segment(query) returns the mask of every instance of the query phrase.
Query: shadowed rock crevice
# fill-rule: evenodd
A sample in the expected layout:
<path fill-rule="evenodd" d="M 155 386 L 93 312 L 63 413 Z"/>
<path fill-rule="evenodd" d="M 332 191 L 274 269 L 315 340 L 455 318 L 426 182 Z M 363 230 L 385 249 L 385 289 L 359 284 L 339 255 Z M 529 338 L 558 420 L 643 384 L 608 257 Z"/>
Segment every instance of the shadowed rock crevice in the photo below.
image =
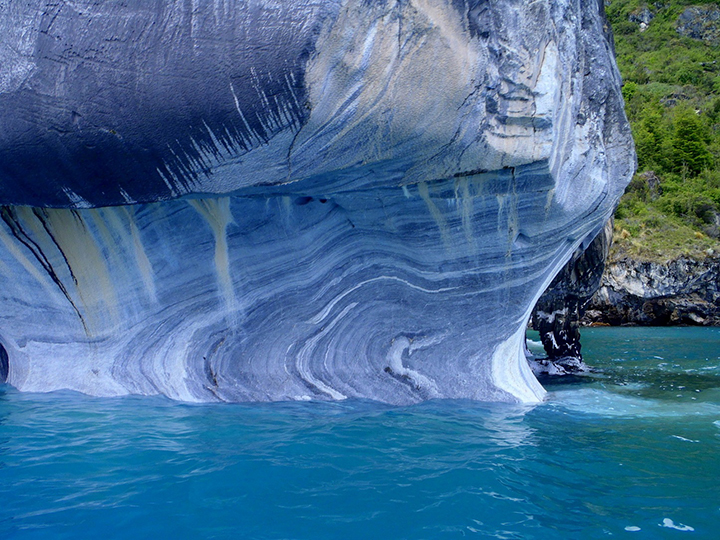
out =
<path fill-rule="evenodd" d="M 9 372 L 9 360 L 7 352 L 1 343 L 0 346 L 0 383 L 6 383 L 8 378 Z"/>
<path fill-rule="evenodd" d="M 600 286 L 606 260 L 612 240 L 613 220 L 609 220 L 601 231 L 585 250 L 581 246 L 545 291 L 534 308 L 532 318 L 532 327 L 539 332 L 542 343 L 547 355 L 547 359 L 532 359 L 531 364 L 535 372 L 551 375 L 561 375 L 585 371 L 589 368 L 584 364 L 581 352 L 580 333 L 580 322 L 593 296 Z"/>

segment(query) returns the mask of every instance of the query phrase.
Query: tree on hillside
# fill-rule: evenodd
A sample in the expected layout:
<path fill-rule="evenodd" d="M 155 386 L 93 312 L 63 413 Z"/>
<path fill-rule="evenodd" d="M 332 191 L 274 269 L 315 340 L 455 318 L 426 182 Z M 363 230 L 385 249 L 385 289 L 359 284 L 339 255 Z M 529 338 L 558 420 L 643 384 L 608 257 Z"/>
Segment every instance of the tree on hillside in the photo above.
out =
<path fill-rule="evenodd" d="M 666 165 L 666 161 L 663 151 L 663 147 L 666 136 L 666 122 L 663 121 L 662 112 L 658 108 L 649 105 L 642 113 L 642 119 L 633 125 L 633 132 L 638 158 L 638 162 L 639 170 L 650 168 L 662 168 Z"/>
<path fill-rule="evenodd" d="M 672 153 L 670 158 L 672 166 L 675 172 L 682 173 L 686 172 L 694 176 L 700 173 L 703 169 L 712 165 L 712 157 L 708 149 L 704 129 L 697 115 L 691 109 L 681 109 L 675 114 L 674 131 L 672 142 Z"/>

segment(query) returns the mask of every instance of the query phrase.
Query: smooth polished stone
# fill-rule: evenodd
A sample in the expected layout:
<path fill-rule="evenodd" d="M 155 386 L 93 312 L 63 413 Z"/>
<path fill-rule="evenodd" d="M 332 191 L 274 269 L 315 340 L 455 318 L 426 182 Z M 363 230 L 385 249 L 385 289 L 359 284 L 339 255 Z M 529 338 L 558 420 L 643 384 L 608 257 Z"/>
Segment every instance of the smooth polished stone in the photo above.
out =
<path fill-rule="evenodd" d="M 533 402 L 545 394 L 527 367 L 523 348 L 526 324 L 536 299 L 577 247 L 588 244 L 609 217 L 636 165 L 602 6 L 598 1 L 388 2 L 252 2 L 207 3 L 193 10 L 183 2 L 62 3 L 41 9 L 29 2 L 0 11 L 0 118 L 0 202 L 4 203 L 0 228 L 0 341 L 9 355 L 8 382 L 25 391 L 68 388 L 96 395 L 163 394 L 182 400 L 286 400 L 367 398 L 398 404 L 440 397 Z"/>

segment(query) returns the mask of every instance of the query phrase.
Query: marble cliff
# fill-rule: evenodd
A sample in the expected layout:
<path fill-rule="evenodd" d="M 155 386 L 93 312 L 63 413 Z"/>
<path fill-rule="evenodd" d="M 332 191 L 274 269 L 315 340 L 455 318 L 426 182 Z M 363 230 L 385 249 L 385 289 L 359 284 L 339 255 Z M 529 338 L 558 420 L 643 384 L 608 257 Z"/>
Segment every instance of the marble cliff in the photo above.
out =
<path fill-rule="evenodd" d="M 39 391 L 67 388 L 95 395 L 162 394 L 181 400 L 288 400 L 366 398 L 400 404 L 441 397 L 532 402 L 545 393 L 528 368 L 523 351 L 525 328 L 535 301 L 576 249 L 593 238 L 607 220 L 634 169 L 634 151 L 624 113 L 611 41 L 599 0 L 414 0 L 366 2 L 361 0 L 55 1 L 0 2 L 0 334 L 7 381 L 22 390 Z"/>

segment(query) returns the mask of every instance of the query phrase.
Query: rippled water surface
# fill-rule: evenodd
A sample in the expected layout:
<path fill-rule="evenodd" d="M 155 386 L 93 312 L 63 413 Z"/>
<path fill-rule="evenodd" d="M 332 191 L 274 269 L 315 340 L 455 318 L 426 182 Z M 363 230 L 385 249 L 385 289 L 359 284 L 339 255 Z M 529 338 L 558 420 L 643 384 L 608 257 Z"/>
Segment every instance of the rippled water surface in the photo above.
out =
<path fill-rule="evenodd" d="M 720 538 L 720 329 L 595 329 L 583 331 L 585 358 L 602 372 L 576 382 L 550 385 L 547 403 L 533 407 L 446 401 L 399 408 L 363 402 L 187 405 L 152 397 L 97 399 L 69 393 L 24 394 L 0 385 L 0 538 L 220 538 L 297 539 L 592 538 Z"/>

